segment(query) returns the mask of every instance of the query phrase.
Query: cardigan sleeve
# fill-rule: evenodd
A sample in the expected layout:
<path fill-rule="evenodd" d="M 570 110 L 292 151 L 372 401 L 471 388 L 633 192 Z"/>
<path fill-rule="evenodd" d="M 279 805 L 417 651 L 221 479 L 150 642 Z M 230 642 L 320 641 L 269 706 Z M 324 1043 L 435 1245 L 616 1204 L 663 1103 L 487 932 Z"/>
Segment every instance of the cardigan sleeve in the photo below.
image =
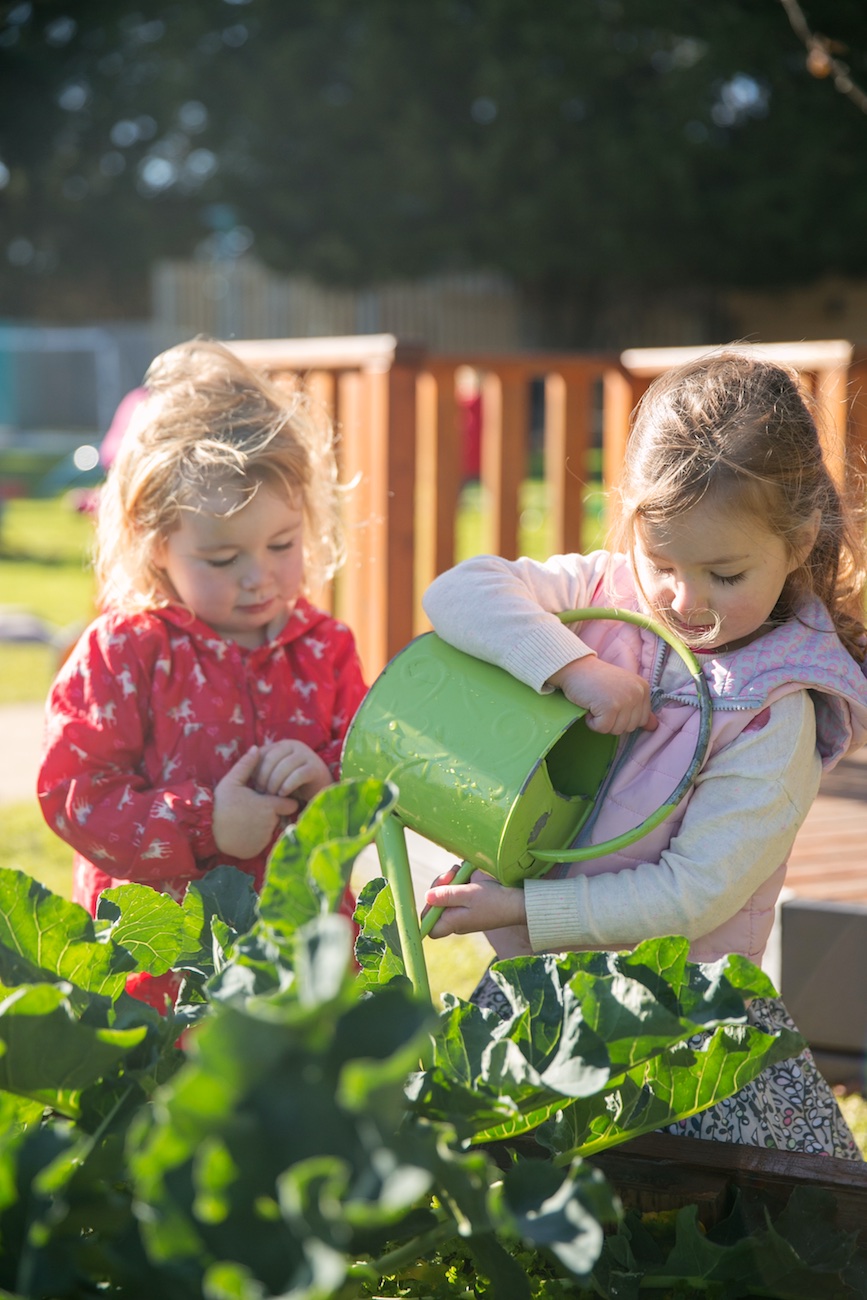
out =
<path fill-rule="evenodd" d="M 564 625 L 557 616 L 559 611 L 589 606 L 605 579 L 611 558 L 608 552 L 600 551 L 589 554 L 554 556 L 543 563 L 524 558 L 512 562 L 492 555 L 478 556 L 463 562 L 435 579 L 423 597 L 424 609 L 438 635 L 459 649 L 502 668 L 541 693 L 552 674 L 574 660 L 594 653 L 571 628 Z"/>
<path fill-rule="evenodd" d="M 816 749 L 814 708 L 807 691 L 789 693 L 770 706 L 768 723 L 759 730 L 747 730 L 710 760 L 698 778 L 679 832 L 657 862 L 640 864 L 633 870 L 525 882 L 525 901 L 532 951 L 627 947 L 655 935 L 681 934 L 694 941 L 715 929 L 739 910 L 759 887 L 786 859 L 818 789 L 822 766 Z"/>
<path fill-rule="evenodd" d="M 110 617 L 97 620 L 84 634 L 58 676 L 49 695 L 38 791 L 43 814 L 51 828 L 83 857 L 98 864 L 105 872 L 143 883 L 193 875 L 201 861 L 216 853 L 212 830 L 213 790 L 189 779 L 172 783 L 170 777 L 155 785 L 147 776 L 143 759 L 153 703 L 152 690 L 155 658 L 159 652 L 156 639 Z"/>

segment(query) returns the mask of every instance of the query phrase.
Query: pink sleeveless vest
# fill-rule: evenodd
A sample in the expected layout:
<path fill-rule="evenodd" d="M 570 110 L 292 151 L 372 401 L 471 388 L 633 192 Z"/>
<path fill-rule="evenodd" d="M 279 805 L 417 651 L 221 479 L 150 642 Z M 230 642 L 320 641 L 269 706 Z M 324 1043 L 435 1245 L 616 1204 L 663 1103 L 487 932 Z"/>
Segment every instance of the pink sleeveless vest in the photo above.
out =
<path fill-rule="evenodd" d="M 785 694 L 808 688 L 816 706 L 817 744 L 824 767 L 830 768 L 851 748 L 867 740 L 867 683 L 860 668 L 840 644 L 826 609 L 816 600 L 806 603 L 797 619 L 777 628 L 746 647 L 726 654 L 700 656 L 714 705 L 711 740 L 705 763 L 757 721 L 762 711 Z M 685 771 L 696 747 L 699 719 L 695 686 L 682 662 L 652 634 L 627 624 L 604 621 L 582 623 L 580 638 L 606 661 L 639 673 L 652 683 L 654 709 L 660 725 L 654 732 L 642 732 L 613 768 L 590 830 L 577 843 L 601 843 L 637 825 L 668 799 Z M 785 878 L 787 864 L 783 861 L 735 915 L 691 944 L 690 959 L 711 962 L 732 951 L 759 963 L 772 928 L 775 904 Z M 660 826 L 625 851 L 553 869 L 556 876 L 615 872 L 658 861 L 681 825 L 692 794 L 689 790 L 677 808 Z M 594 604 L 614 604 L 633 609 L 638 608 L 631 576 L 624 562 L 613 570 L 606 588 L 594 593 Z"/>

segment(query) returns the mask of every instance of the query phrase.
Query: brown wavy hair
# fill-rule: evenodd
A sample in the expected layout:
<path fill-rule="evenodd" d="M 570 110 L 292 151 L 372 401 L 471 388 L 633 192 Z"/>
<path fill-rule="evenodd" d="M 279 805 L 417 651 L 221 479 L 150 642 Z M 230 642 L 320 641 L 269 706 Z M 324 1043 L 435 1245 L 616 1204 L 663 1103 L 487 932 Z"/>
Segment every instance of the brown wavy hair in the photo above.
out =
<path fill-rule="evenodd" d="M 332 427 L 322 414 L 313 411 L 305 392 L 276 385 L 240 360 L 228 347 L 203 337 L 167 350 L 152 362 L 145 379 L 147 397 L 133 414 L 100 497 L 95 554 L 99 606 L 130 611 L 161 607 L 172 598 L 153 559 L 159 546 L 179 524 L 181 509 L 195 507 L 215 482 L 239 488 L 242 506 L 263 485 L 286 495 L 304 514 L 305 587 L 309 588 L 332 576 L 344 557 L 338 511 L 339 492 Z"/>
<path fill-rule="evenodd" d="M 613 543 L 633 557 L 636 525 L 666 523 L 706 499 L 736 501 L 735 507 L 755 515 L 784 541 L 793 557 L 803 551 L 803 539 L 819 521 L 815 544 L 787 579 L 773 616 L 778 623 L 797 616 L 806 596 L 816 595 L 827 608 L 844 647 L 859 663 L 865 660 L 864 598 L 867 581 L 862 476 L 847 466 L 853 481 L 844 493 L 835 483 L 824 461 L 816 416 L 796 373 L 785 366 L 728 349 L 696 360 L 656 378 L 637 408 L 615 499 L 619 510 Z"/>

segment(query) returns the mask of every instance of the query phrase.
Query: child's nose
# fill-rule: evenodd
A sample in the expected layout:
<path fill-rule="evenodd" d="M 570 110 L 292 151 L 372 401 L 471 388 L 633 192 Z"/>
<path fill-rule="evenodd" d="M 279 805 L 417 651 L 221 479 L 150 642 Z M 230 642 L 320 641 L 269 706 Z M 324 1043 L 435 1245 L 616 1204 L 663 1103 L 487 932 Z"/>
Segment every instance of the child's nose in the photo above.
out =
<path fill-rule="evenodd" d="M 251 560 L 246 567 L 242 579 L 242 585 L 245 589 L 254 590 L 258 588 L 261 584 L 264 576 L 264 569 L 262 565 L 256 561 Z"/>
<path fill-rule="evenodd" d="M 671 607 L 674 612 L 682 615 L 707 608 L 704 596 L 697 582 L 687 579 L 677 579 L 674 583 L 673 593 L 671 601 Z"/>

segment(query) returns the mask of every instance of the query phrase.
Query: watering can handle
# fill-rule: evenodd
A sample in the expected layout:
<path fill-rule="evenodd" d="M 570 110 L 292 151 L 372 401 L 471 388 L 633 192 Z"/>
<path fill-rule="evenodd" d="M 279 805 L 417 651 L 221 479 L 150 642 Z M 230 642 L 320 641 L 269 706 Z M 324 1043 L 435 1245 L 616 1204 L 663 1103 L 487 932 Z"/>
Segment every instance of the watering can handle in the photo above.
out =
<path fill-rule="evenodd" d="M 573 849 L 533 851 L 534 859 L 544 863 L 576 862 L 592 859 L 618 851 L 635 843 L 663 822 L 679 803 L 692 783 L 705 758 L 710 740 L 712 713 L 712 703 L 707 684 L 699 663 L 692 651 L 670 630 L 644 614 L 615 608 L 565 610 L 558 615 L 562 622 L 569 623 L 601 619 L 607 619 L 630 623 L 652 632 L 669 645 L 678 655 L 686 666 L 696 685 L 700 717 L 699 733 L 694 754 L 683 776 L 668 800 L 636 827 L 604 842 Z"/>

